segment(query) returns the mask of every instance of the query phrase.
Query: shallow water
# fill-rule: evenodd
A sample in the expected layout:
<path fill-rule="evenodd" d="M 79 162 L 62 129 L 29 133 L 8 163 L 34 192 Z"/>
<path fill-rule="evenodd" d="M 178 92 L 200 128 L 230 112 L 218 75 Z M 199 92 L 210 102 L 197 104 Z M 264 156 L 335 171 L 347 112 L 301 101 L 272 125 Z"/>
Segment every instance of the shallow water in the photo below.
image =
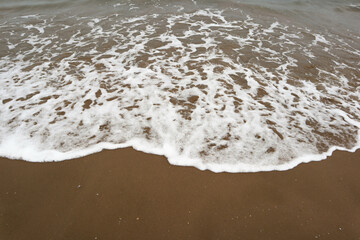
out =
<path fill-rule="evenodd" d="M 201 169 L 235 172 L 273 170 L 285 170 L 305 161 L 323 159 L 335 149 L 353 150 L 359 147 L 360 110 L 359 71 L 360 58 L 359 1 L 287 1 L 283 0 L 241 1 L 107 1 L 79 1 L 18 1 L 0 4 L 0 90 L 1 102 L 0 155 L 32 161 L 48 161 L 74 158 L 107 148 L 131 146 L 142 151 L 165 155 L 172 164 L 196 166 Z"/>

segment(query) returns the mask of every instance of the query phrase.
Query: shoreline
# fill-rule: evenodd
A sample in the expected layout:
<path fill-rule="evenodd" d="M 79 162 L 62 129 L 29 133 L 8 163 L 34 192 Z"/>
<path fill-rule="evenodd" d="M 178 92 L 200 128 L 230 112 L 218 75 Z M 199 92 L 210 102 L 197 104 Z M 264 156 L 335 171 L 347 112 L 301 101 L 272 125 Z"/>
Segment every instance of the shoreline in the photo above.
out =
<path fill-rule="evenodd" d="M 182 167 L 193 167 L 201 171 L 210 171 L 216 173 L 253 173 L 262 172 L 283 171 L 287 171 L 305 163 L 323 161 L 332 156 L 334 152 L 343 152 L 354 153 L 360 150 L 360 146 L 358 145 L 350 149 L 347 149 L 343 147 L 334 146 L 329 148 L 328 151 L 320 154 L 309 154 L 294 158 L 289 162 L 277 165 L 259 166 L 244 163 L 236 164 L 226 164 L 204 163 L 199 159 L 195 159 L 180 157 L 171 157 L 162 150 L 160 149 L 153 149 L 146 147 L 141 147 L 142 144 L 131 141 L 129 143 L 121 144 L 115 144 L 106 142 L 102 142 L 81 150 L 65 152 L 65 153 L 54 150 L 46 150 L 39 153 L 27 152 L 15 155 L 11 152 L 18 150 L 11 147 L 8 151 L 1 151 L 0 155 L 0 159 L 20 160 L 21 161 L 37 163 L 44 163 L 59 162 L 84 158 L 91 155 L 100 153 L 104 151 L 115 151 L 125 149 L 129 149 L 149 155 L 153 155 L 165 158 L 169 164 Z"/>
<path fill-rule="evenodd" d="M 336 151 L 325 160 L 303 163 L 292 169 L 285 171 L 246 173 L 217 173 L 199 170 L 193 167 L 185 167 L 170 165 L 165 157 L 139 152 L 130 148 L 107 150 L 70 161 L 36 163 L 0 158 L 0 227 L 0 237 L 6 239 L 205 239 L 360 239 L 360 188 L 358 184 L 358 169 L 360 169 L 360 149 L 353 153 L 340 151 Z"/>

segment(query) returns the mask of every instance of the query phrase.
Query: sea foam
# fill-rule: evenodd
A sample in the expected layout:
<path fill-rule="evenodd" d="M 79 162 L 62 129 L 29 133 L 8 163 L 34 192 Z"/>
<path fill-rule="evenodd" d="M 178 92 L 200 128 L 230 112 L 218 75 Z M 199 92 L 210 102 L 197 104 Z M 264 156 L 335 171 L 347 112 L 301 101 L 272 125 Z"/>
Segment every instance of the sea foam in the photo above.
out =
<path fill-rule="evenodd" d="M 64 18 L 35 15 L 16 19 L 0 24 L 1 41 L 6 47 L 0 57 L 0 89 L 1 101 L 0 156 L 31 161 L 56 161 L 79 157 L 106 149 L 130 147 L 142 151 L 166 156 L 171 164 L 209 169 L 216 172 L 226 171 L 233 172 L 284 170 L 291 168 L 302 162 L 324 159 L 336 149 L 354 151 L 360 146 L 359 61 L 360 51 L 356 42 L 328 30 L 314 32 L 306 27 L 291 25 L 278 19 L 271 21 L 257 21 L 250 15 L 238 9 L 231 8 L 221 11 L 210 9 L 188 12 L 153 14 L 136 17 L 122 17 L 116 14 L 94 18 L 72 16 Z"/>

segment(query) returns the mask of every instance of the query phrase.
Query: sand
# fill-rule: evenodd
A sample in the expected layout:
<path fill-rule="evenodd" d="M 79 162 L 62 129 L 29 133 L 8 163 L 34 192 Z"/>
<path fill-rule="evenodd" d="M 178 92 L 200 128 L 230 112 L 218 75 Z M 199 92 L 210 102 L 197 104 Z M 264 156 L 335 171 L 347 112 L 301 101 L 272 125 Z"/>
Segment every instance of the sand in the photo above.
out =
<path fill-rule="evenodd" d="M 324 161 L 302 164 L 295 168 L 284 172 L 240 173 L 235 174 L 225 173 L 218 174 L 189 167 L 171 166 L 164 157 L 147 154 L 130 149 L 119 149 L 95 154 L 79 159 L 50 163 L 31 163 L 18 160 L 0 159 L 0 239 L 78 239 L 246 239 L 347 239 L 360 239 L 360 188 L 359 183 L 360 153 L 335 152 L 332 157 Z"/>

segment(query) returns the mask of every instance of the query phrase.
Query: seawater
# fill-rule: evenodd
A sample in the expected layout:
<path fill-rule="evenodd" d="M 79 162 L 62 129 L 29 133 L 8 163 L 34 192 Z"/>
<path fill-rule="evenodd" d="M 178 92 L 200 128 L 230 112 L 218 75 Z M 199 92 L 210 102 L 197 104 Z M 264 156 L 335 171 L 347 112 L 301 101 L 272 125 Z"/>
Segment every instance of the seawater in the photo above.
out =
<path fill-rule="evenodd" d="M 303 0 L 295 1 L 279 0 L 265 1 L 106 1 L 87 0 L 79 1 L 24 1 L 0 2 L 0 156 L 35 161 L 55 161 L 75 158 L 106 149 L 129 147 L 145 152 L 165 155 L 172 164 L 190 166 L 216 171 L 239 172 L 285 170 L 304 162 L 323 159 L 337 149 L 355 151 L 360 145 L 360 28 L 360 5 L 359 1 Z"/>

